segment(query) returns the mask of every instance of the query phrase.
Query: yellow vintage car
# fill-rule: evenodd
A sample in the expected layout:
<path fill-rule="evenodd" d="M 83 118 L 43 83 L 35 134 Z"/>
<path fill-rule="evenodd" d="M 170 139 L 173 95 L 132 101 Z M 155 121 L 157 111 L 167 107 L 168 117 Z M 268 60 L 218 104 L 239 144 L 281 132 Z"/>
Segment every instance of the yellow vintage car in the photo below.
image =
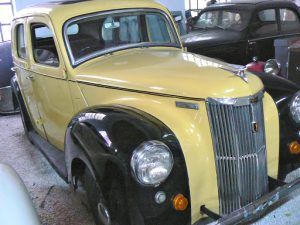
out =
<path fill-rule="evenodd" d="M 12 86 L 19 103 L 25 131 L 31 141 L 38 146 L 60 175 L 75 188 L 83 186 L 97 224 L 106 225 L 177 225 L 198 224 L 207 218 L 212 218 L 223 224 L 232 224 L 250 219 L 259 214 L 299 185 L 299 180 L 273 190 L 283 183 L 277 182 L 279 150 L 279 125 L 276 105 L 264 88 L 259 78 L 249 73 L 216 60 L 186 52 L 182 46 L 173 20 L 168 10 L 157 2 L 146 0 L 93 0 L 75 1 L 57 1 L 30 7 L 18 13 L 13 22 L 12 30 L 14 70 L 16 74 L 12 80 Z"/>

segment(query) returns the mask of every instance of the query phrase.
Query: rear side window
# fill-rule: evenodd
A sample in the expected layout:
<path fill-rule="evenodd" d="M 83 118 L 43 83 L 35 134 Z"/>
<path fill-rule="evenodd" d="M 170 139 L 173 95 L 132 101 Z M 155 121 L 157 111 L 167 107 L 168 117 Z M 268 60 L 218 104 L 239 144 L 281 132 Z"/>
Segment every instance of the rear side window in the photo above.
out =
<path fill-rule="evenodd" d="M 276 22 L 276 16 L 275 9 L 265 9 L 267 10 L 263 10 L 258 13 L 259 20 L 262 22 Z"/>
<path fill-rule="evenodd" d="M 276 18 L 276 13 L 275 9 L 268 9 L 258 12 L 258 13 L 254 21 L 252 22 L 251 27 L 251 32 L 253 37 L 262 37 L 276 35 L 278 32 L 278 24 Z"/>
<path fill-rule="evenodd" d="M 280 9 L 280 13 L 281 31 L 283 31 L 285 33 L 295 33 L 300 32 L 300 24 L 299 19 L 295 12 L 289 9 Z"/>
<path fill-rule="evenodd" d="M 16 29 L 17 49 L 17 53 L 19 58 L 26 59 L 26 49 L 25 38 L 24 25 L 22 24 L 18 24 L 20 25 L 17 25 Z"/>
<path fill-rule="evenodd" d="M 46 65 L 51 66 L 58 67 L 59 65 L 58 55 L 54 40 L 52 31 L 45 25 L 43 24 L 32 24 L 31 27 L 32 42 L 33 50 L 33 54 L 35 62 Z"/>

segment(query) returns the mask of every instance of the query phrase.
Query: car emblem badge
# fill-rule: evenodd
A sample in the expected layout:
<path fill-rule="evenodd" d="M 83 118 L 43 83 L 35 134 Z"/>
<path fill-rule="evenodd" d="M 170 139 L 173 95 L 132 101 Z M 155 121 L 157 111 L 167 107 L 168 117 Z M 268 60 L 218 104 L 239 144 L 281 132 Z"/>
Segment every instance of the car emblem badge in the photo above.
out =
<path fill-rule="evenodd" d="M 252 122 L 252 128 L 254 133 L 257 133 L 259 128 L 258 125 L 258 123 L 256 122 Z"/>

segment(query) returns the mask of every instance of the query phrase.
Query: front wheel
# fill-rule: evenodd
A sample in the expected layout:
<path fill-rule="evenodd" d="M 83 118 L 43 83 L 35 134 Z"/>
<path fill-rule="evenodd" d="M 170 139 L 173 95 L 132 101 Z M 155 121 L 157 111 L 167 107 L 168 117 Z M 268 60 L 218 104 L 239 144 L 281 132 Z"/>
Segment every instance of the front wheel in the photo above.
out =
<path fill-rule="evenodd" d="M 119 176 L 115 176 L 112 178 L 106 178 L 102 190 L 95 180 L 88 168 L 85 168 L 83 179 L 83 186 L 86 192 L 87 199 L 88 201 L 96 223 L 98 225 L 130 225 L 128 218 L 127 206 L 125 194 L 125 188 Z"/>

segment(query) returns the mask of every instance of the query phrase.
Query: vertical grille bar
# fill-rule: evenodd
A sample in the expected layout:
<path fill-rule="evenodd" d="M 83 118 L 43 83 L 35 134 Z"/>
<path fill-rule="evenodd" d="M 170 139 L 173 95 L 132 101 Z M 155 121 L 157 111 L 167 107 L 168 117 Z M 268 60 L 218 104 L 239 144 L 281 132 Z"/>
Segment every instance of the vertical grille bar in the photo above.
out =
<path fill-rule="evenodd" d="M 220 208 L 220 215 L 226 215 L 239 208 L 244 206 L 260 197 L 268 191 L 268 185 L 267 172 L 265 135 L 262 98 L 263 98 L 263 92 L 259 92 L 257 95 L 248 97 L 232 99 L 207 99 L 207 106 L 214 146 L 218 184 Z"/>

